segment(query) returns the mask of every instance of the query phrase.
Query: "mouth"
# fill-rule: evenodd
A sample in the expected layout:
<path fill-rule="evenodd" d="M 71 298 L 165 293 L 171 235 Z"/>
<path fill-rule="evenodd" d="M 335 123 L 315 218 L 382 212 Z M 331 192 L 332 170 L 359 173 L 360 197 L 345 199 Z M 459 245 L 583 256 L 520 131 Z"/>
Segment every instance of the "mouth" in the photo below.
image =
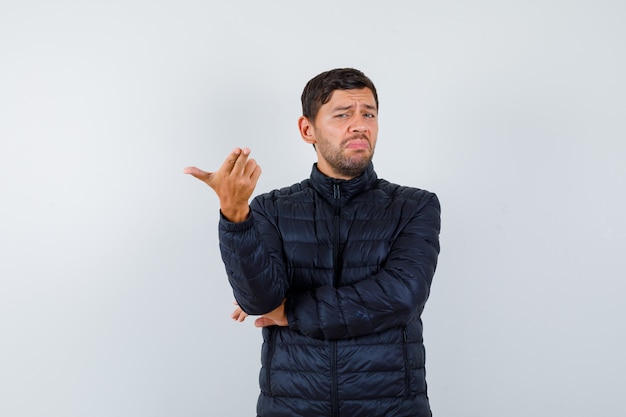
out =
<path fill-rule="evenodd" d="M 354 138 L 348 139 L 348 140 L 345 147 L 348 149 L 365 149 L 369 150 L 371 148 L 369 142 L 367 138 L 361 137 L 356 137 L 358 138 Z"/>

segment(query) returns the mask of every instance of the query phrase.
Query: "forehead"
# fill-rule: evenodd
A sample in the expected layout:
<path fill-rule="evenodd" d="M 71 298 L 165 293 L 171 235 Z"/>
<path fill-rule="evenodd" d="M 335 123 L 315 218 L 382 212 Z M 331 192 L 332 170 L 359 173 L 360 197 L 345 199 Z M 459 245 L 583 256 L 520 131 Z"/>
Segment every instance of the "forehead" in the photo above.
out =
<path fill-rule="evenodd" d="M 332 107 L 339 105 L 346 105 L 355 103 L 371 106 L 375 108 L 376 104 L 374 96 L 372 92 L 369 88 L 363 88 L 361 89 L 339 90 L 333 91 L 328 102 L 323 106 Z"/>

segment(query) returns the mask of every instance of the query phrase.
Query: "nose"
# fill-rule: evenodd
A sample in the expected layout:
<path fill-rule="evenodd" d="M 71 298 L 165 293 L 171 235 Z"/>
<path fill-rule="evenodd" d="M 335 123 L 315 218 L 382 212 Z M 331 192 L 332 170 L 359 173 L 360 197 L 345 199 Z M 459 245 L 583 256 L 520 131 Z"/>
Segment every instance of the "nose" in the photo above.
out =
<path fill-rule="evenodd" d="M 363 124 L 356 123 L 351 126 L 350 131 L 354 133 L 361 133 L 366 131 L 367 129 L 367 127 Z"/>

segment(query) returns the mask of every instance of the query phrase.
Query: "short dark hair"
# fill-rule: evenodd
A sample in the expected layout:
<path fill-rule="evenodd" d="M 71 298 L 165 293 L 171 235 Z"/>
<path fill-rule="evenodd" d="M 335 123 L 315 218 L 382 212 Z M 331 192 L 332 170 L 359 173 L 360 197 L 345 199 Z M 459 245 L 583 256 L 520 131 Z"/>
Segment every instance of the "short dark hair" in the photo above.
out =
<path fill-rule="evenodd" d="M 350 68 L 338 68 L 321 73 L 309 81 L 304 88 L 301 98 L 303 115 L 313 122 L 321 106 L 329 101 L 332 95 L 335 90 L 346 90 L 368 88 L 372 91 L 375 101 L 377 110 L 379 103 L 376 88 L 371 80 L 362 72 L 356 69 Z"/>

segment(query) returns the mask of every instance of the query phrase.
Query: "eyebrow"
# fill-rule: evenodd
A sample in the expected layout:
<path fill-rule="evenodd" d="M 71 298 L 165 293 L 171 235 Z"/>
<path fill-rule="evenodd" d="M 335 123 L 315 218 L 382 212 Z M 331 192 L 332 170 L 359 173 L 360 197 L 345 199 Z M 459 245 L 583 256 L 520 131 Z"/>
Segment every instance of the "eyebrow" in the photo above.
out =
<path fill-rule="evenodd" d="M 341 111 L 348 110 L 354 107 L 354 105 L 350 104 L 351 105 L 343 106 L 338 106 L 333 108 L 332 111 Z M 363 108 L 364 107 L 369 110 L 377 110 L 376 106 L 369 104 L 363 104 Z"/>

